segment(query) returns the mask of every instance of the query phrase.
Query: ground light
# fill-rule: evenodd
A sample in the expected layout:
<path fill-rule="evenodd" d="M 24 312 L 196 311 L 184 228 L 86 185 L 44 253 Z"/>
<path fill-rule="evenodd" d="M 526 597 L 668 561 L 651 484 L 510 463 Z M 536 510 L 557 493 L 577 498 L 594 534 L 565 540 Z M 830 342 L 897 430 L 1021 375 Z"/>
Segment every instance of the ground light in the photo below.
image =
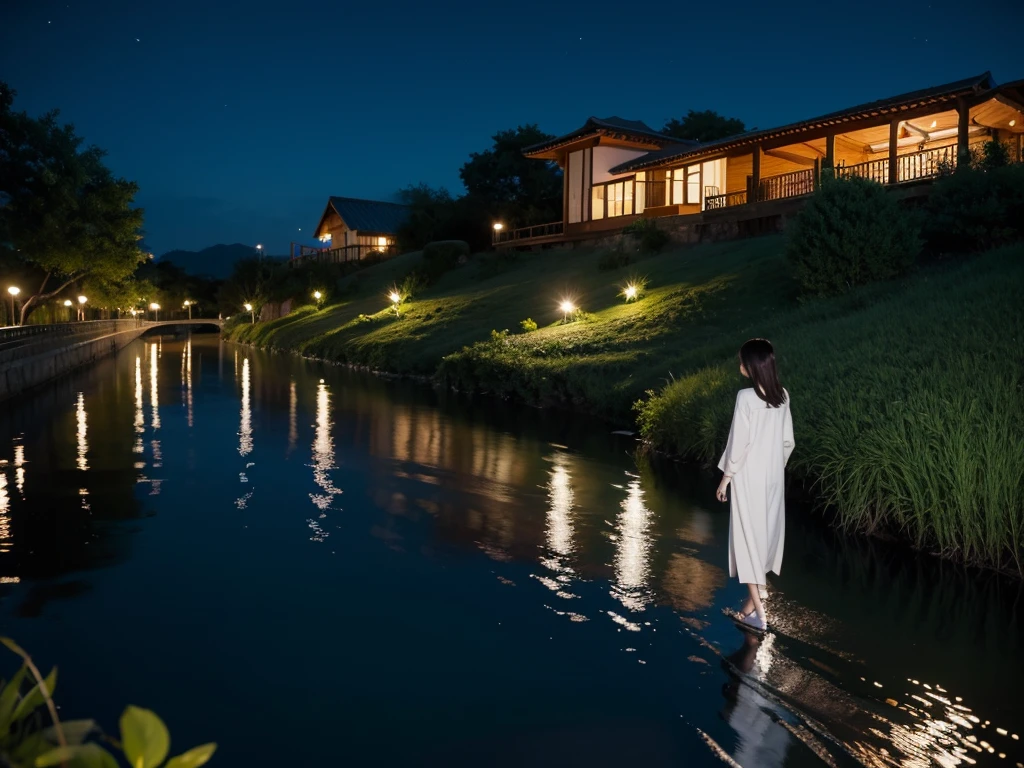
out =
<path fill-rule="evenodd" d="M 577 308 L 571 300 L 565 299 L 560 303 L 559 307 L 563 314 L 563 322 L 567 322 L 569 316 L 577 311 Z"/>
<path fill-rule="evenodd" d="M 628 302 L 634 301 L 638 299 L 640 294 L 640 287 L 634 283 L 629 283 L 622 290 L 621 294 L 625 299 Z"/>
<path fill-rule="evenodd" d="M 254 306 L 250 303 L 246 303 L 243 305 L 245 310 L 250 312 L 251 316 L 251 324 L 254 324 Z"/>
<path fill-rule="evenodd" d="M 394 290 L 390 292 L 388 297 L 392 303 L 397 317 L 399 313 L 399 305 L 401 301 L 401 295 L 396 291 Z"/>
<path fill-rule="evenodd" d="M 321 291 L 318 290 L 313 292 L 313 296 L 316 302 L 317 309 L 319 309 L 322 303 L 323 295 Z"/>
<path fill-rule="evenodd" d="M 7 289 L 10 295 L 11 307 L 11 325 L 17 325 L 17 322 L 15 318 L 15 300 L 20 291 L 19 287 L 11 286 Z"/>

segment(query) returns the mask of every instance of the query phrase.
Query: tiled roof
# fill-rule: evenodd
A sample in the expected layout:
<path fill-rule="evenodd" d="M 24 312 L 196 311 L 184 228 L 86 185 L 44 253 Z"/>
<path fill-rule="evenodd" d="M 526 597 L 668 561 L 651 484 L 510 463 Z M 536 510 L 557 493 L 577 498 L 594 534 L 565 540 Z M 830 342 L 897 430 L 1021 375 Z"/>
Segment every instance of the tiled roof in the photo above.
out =
<path fill-rule="evenodd" d="M 667 148 L 656 150 L 612 168 L 610 172 L 615 174 L 632 172 L 669 163 L 675 160 L 701 156 L 727 149 L 786 135 L 917 107 L 948 100 L 959 95 L 985 90 L 993 86 L 991 74 L 987 72 L 981 75 L 868 103 L 772 129 L 754 131 L 688 148 Z"/>
<path fill-rule="evenodd" d="M 607 132 L 622 134 L 657 145 L 665 146 L 674 145 L 680 148 L 697 146 L 696 142 L 679 139 L 657 132 L 641 121 L 628 120 L 613 116 L 606 118 L 590 117 L 582 127 L 568 134 L 525 148 L 522 153 L 528 156 L 553 149 L 586 136 Z"/>
<path fill-rule="evenodd" d="M 408 207 L 400 204 L 344 197 L 331 196 L 328 203 L 338 214 L 349 230 L 386 234 L 394 234 L 407 220 L 409 213 Z"/>

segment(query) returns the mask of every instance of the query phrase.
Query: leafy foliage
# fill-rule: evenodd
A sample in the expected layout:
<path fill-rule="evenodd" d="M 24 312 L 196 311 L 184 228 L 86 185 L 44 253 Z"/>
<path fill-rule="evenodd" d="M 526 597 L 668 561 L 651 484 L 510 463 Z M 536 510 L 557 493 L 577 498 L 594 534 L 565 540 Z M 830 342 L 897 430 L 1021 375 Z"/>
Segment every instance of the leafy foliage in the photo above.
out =
<path fill-rule="evenodd" d="M 935 183 L 927 204 L 924 233 L 929 253 L 934 256 L 978 252 L 1024 237 L 1024 164 L 1009 164 L 1005 146 L 996 140 L 985 143 L 981 154 L 952 173 L 943 176 Z"/>
<path fill-rule="evenodd" d="M 520 326 L 524 333 L 529 333 L 538 330 L 538 324 L 531 318 L 526 318 L 525 320 L 521 321 Z"/>
<path fill-rule="evenodd" d="M 681 120 L 674 118 L 668 121 L 662 129 L 662 133 L 676 138 L 701 142 L 708 142 L 726 138 L 743 133 L 747 130 L 743 121 L 736 118 L 726 118 L 711 110 L 697 111 L 691 109 Z"/>
<path fill-rule="evenodd" d="M 857 286 L 898 276 L 906 272 L 914 262 L 922 247 L 916 222 L 882 186 L 871 180 L 856 177 L 847 179 L 826 179 L 797 216 L 789 233 L 787 251 L 796 278 L 805 295 L 822 297 L 842 294 Z"/>
<path fill-rule="evenodd" d="M 0 199 L 0 249 L 5 263 L 14 265 L 17 272 L 39 288 L 27 295 L 21 309 L 21 323 L 34 309 L 85 277 L 102 282 L 116 282 L 129 277 L 146 257 L 139 247 L 143 211 L 132 206 L 138 185 L 115 177 L 103 163 L 104 152 L 95 146 L 84 148 L 72 125 L 60 125 L 56 110 L 35 119 L 13 109 L 15 92 L 0 81 Z"/>
<path fill-rule="evenodd" d="M 170 735 L 163 721 L 152 711 L 131 706 L 126 708 L 120 719 L 120 741 L 108 737 L 93 720 L 60 722 L 53 699 L 57 676 L 55 667 L 44 680 L 28 654 L 9 638 L 0 637 L 0 643 L 22 658 L 23 664 L 9 681 L 0 680 L 0 764 L 14 768 L 65 766 L 69 768 L 118 768 L 119 762 L 101 742 L 115 749 L 134 768 L 198 768 L 211 760 L 217 745 L 210 743 L 195 748 L 165 762 L 170 748 Z M 45 707 L 52 725 L 46 726 L 40 710 Z"/>

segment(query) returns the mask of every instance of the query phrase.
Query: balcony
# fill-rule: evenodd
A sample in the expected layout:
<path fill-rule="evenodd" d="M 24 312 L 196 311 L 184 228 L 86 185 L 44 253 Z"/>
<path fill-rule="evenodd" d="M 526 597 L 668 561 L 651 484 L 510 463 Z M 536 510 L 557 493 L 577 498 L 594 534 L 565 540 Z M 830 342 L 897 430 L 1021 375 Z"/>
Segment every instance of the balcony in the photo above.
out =
<path fill-rule="evenodd" d="M 358 244 L 331 248 L 316 249 L 304 246 L 300 249 L 300 253 L 289 261 L 289 266 L 300 266 L 310 263 L 325 263 L 336 264 L 359 261 L 377 253 L 383 258 L 388 258 L 397 255 L 397 247 L 393 244 L 383 246 Z"/>

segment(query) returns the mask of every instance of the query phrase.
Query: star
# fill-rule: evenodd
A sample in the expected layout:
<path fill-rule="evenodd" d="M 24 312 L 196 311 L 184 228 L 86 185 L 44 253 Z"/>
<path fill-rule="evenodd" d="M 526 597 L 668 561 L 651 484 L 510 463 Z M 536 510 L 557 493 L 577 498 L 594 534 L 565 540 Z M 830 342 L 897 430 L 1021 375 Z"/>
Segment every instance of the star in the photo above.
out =
<path fill-rule="evenodd" d="M 136 42 L 140 42 L 140 39 L 138 38 L 136 38 Z"/>

